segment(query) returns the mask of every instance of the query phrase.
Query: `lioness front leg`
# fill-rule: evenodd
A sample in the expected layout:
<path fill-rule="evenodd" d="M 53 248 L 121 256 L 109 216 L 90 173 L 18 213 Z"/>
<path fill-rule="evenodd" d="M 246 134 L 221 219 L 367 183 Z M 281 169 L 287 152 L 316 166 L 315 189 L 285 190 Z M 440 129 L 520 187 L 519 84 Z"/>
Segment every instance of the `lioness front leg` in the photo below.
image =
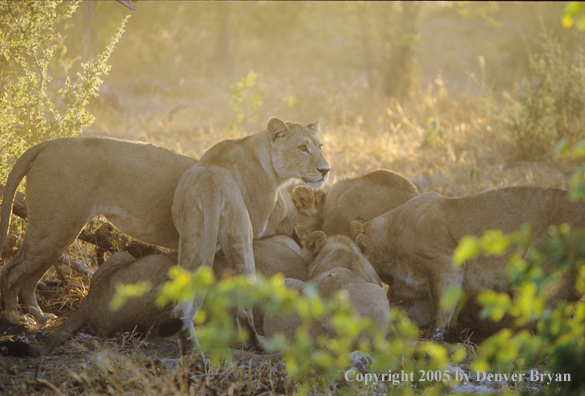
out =
<path fill-rule="evenodd" d="M 430 339 L 441 341 L 447 330 L 457 304 L 445 311 L 441 306 L 441 301 L 448 289 L 454 286 L 462 287 L 464 272 L 464 268 L 459 269 L 454 267 L 450 257 L 447 259 L 436 259 L 434 263 L 429 265 L 430 272 L 428 280 L 430 305 L 432 317 L 430 326 L 427 332 L 426 337 Z"/>

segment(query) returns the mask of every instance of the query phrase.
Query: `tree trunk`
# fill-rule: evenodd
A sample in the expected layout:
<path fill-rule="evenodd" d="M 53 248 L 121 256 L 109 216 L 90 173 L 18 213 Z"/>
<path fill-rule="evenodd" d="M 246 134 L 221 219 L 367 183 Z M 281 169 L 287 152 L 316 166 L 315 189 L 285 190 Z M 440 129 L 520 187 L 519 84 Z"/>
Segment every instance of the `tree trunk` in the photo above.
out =
<path fill-rule="evenodd" d="M 389 96 L 400 98 L 404 97 L 412 88 L 414 84 L 414 68 L 415 52 L 417 36 L 419 10 L 420 6 L 417 2 L 404 1 L 400 3 L 402 9 L 397 17 L 398 26 L 392 28 L 394 33 L 390 38 L 391 47 L 390 50 L 390 57 L 383 84 L 384 91 Z"/>

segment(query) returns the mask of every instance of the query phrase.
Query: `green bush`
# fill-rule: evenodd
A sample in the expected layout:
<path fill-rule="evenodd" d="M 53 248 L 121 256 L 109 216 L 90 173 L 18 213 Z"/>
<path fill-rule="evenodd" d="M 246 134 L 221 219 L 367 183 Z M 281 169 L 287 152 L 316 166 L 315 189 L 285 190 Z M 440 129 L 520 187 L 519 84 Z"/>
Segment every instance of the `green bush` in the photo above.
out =
<path fill-rule="evenodd" d="M 245 340 L 247 335 L 238 332 L 234 323 L 233 310 L 239 304 L 250 305 L 260 303 L 265 305 L 266 314 L 277 313 L 291 314 L 295 312 L 302 318 L 302 325 L 297 329 L 295 342 L 280 338 L 268 343 L 269 352 L 283 352 L 288 375 L 298 383 L 297 392 L 304 393 L 318 389 L 323 390 L 334 384 L 343 383 L 345 374 L 351 364 L 350 355 L 355 349 L 371 357 L 372 362 L 367 372 L 376 374 L 402 371 L 414 374 L 410 383 L 419 387 L 432 387 L 439 391 L 445 387 L 446 379 L 430 381 L 418 381 L 421 372 L 439 371 L 444 374 L 449 362 L 462 360 L 466 352 L 460 346 L 449 352 L 446 346 L 429 341 L 414 342 L 420 332 L 401 310 L 392 310 L 389 329 L 374 329 L 370 320 L 358 318 L 343 292 L 328 301 L 322 301 L 313 287 L 307 285 L 302 296 L 284 286 L 284 279 L 278 275 L 269 280 L 260 276 L 249 278 L 238 276 L 215 283 L 210 269 L 205 267 L 192 274 L 180 267 L 173 267 L 169 273 L 171 279 L 159 292 L 159 302 L 162 306 L 169 301 L 186 301 L 192 293 L 207 287 L 205 302 L 196 320 L 196 332 L 203 352 L 208 353 L 213 363 L 218 364 L 230 358 L 229 346 L 234 339 Z M 330 315 L 332 325 L 338 335 L 333 338 L 319 337 L 314 341 L 308 334 L 309 327 L 317 320 Z M 363 381 L 358 384 L 351 380 L 348 387 L 364 386 Z M 135 292 L 134 288 L 128 288 L 128 297 Z M 370 385 L 375 381 L 373 376 Z"/>
<path fill-rule="evenodd" d="M 0 8 L 0 180 L 4 180 L 15 161 L 27 148 L 44 140 L 72 136 L 80 133 L 82 128 L 92 124 L 93 118 L 85 108 L 90 98 L 98 96 L 101 82 L 100 76 L 108 73 L 109 67 L 106 63 L 123 32 L 126 20 L 122 24 L 111 43 L 97 59 L 81 64 L 82 70 L 74 81 L 68 76 L 60 88 L 53 78 L 54 70 L 63 69 L 63 57 L 66 52 L 61 32 L 64 27 L 64 21 L 72 16 L 80 4 L 76 1 L 64 4 L 59 1 L 2 1 Z"/>
<path fill-rule="evenodd" d="M 564 138 L 574 145 L 581 137 L 585 122 L 585 55 L 579 47 L 571 44 L 570 38 L 563 42 L 549 33 L 543 33 L 541 37 L 541 52 L 530 56 L 529 63 L 530 78 L 525 78 L 520 85 L 520 91 L 517 99 L 512 100 L 512 109 L 507 116 L 507 124 L 521 156 L 526 157 L 538 157 L 550 153 L 555 143 Z M 581 32 L 575 32 L 573 39 L 577 43 L 583 39 Z"/>

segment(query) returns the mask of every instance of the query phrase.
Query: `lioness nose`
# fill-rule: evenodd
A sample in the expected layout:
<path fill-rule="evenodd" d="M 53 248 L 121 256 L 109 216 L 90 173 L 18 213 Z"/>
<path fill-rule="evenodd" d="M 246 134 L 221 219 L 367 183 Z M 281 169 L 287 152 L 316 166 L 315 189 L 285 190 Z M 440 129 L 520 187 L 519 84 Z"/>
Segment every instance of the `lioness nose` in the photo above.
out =
<path fill-rule="evenodd" d="M 317 170 L 322 174 L 322 175 L 324 179 L 330 170 L 330 168 L 321 168 Z"/>

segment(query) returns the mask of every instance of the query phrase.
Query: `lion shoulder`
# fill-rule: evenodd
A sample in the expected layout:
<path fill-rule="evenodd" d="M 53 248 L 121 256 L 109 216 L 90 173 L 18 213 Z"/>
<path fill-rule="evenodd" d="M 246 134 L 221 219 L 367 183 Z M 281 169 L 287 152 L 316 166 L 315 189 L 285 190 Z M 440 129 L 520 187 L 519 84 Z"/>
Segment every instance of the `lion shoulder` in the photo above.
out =
<path fill-rule="evenodd" d="M 359 218 L 363 221 L 368 221 L 373 218 L 391 210 L 407 202 L 420 194 L 415 185 L 403 176 L 389 170 L 377 170 L 358 177 L 340 181 L 331 187 L 326 193 L 322 210 L 323 216 L 323 223 L 322 230 L 328 235 L 340 234 L 346 232 L 351 221 Z"/>

